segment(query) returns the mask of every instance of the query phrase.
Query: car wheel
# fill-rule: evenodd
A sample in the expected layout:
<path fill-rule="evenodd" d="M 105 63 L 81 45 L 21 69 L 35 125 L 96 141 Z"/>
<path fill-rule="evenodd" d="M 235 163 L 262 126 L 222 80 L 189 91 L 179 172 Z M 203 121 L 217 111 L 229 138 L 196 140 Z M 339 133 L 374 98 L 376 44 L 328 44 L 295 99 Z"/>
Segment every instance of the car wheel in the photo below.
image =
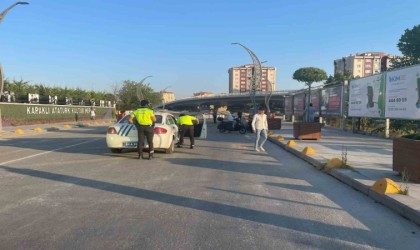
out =
<path fill-rule="evenodd" d="M 169 148 L 165 149 L 165 153 L 167 154 L 171 154 L 173 153 L 175 149 L 175 144 L 173 139 Z"/>
<path fill-rule="evenodd" d="M 246 132 L 246 128 L 242 127 L 241 129 L 240 127 L 239 133 L 241 134 L 245 134 Z"/>
<path fill-rule="evenodd" d="M 121 153 L 122 151 L 122 149 L 116 148 L 111 148 L 111 152 L 114 153 Z"/>

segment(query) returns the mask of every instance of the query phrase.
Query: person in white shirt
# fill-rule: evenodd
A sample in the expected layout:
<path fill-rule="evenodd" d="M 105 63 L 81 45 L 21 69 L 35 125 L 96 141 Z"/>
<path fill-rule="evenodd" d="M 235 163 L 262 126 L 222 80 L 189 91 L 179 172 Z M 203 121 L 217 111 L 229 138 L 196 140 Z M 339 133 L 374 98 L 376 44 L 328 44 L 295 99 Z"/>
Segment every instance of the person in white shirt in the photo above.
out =
<path fill-rule="evenodd" d="M 267 139 L 267 133 L 268 129 L 267 116 L 265 113 L 265 111 L 264 107 L 260 107 L 258 110 L 258 114 L 254 114 L 251 126 L 252 125 L 253 132 L 256 133 L 255 150 L 259 152 L 261 151 L 265 151 L 263 147 L 263 146 Z"/>

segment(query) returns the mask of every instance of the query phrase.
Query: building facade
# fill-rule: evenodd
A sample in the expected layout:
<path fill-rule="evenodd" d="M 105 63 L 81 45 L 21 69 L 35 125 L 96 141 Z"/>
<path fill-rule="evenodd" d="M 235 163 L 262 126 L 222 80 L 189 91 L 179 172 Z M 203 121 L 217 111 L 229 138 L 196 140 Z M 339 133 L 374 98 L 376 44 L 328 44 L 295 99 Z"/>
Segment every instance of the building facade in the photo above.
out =
<path fill-rule="evenodd" d="M 249 92 L 251 83 L 252 74 L 254 66 L 252 63 L 247 65 L 233 67 L 228 70 L 229 76 L 229 93 L 234 93 Z M 262 66 L 261 87 L 256 91 L 266 91 L 270 89 L 270 83 L 271 85 L 271 90 L 275 92 L 276 86 L 276 67 L 268 67 Z"/>
<path fill-rule="evenodd" d="M 175 100 L 175 93 L 173 92 L 165 91 L 161 91 L 160 93 L 162 101 L 162 103 L 167 103 Z"/>
<path fill-rule="evenodd" d="M 351 73 L 354 78 L 360 77 L 364 77 L 376 74 L 385 71 L 390 68 L 391 64 L 390 60 L 395 56 L 381 52 L 367 52 L 360 54 L 352 54 L 346 57 L 340 59 L 334 60 L 334 74 L 339 73 L 343 73 L 347 71 Z"/>

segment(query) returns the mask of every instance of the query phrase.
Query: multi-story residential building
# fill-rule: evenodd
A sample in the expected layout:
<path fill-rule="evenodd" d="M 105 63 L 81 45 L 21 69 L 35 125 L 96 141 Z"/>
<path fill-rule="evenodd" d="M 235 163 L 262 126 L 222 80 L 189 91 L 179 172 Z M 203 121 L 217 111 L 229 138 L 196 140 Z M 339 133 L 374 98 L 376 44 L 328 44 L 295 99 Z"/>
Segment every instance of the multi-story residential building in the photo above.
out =
<path fill-rule="evenodd" d="M 229 93 L 235 93 L 248 92 L 250 89 L 251 79 L 254 66 L 253 64 L 248 64 L 241 66 L 233 67 L 228 70 L 229 76 Z M 262 66 L 261 87 L 256 91 L 264 91 L 269 90 L 269 83 L 271 83 L 271 88 L 274 92 L 276 88 L 276 67 L 270 67 Z"/>
<path fill-rule="evenodd" d="M 352 54 L 346 57 L 340 59 L 334 60 L 334 73 L 343 73 L 347 71 L 351 73 L 353 77 L 364 77 L 372 75 L 377 74 L 390 68 L 391 64 L 390 60 L 395 56 L 381 52 L 367 52 L 360 54 Z"/>
<path fill-rule="evenodd" d="M 160 94 L 162 101 L 162 103 L 167 103 L 175 100 L 175 93 L 173 92 L 165 91 L 161 91 Z"/>

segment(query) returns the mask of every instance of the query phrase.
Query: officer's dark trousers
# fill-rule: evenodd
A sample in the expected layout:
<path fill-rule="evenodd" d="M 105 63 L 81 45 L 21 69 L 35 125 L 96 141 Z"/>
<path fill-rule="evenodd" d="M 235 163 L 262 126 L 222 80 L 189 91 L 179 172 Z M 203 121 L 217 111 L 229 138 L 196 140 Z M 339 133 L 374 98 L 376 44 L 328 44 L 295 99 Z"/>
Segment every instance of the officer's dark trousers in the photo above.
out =
<path fill-rule="evenodd" d="M 153 138 L 154 134 L 153 127 L 149 125 L 138 125 L 136 126 L 138 133 L 138 152 L 139 154 L 143 152 L 144 143 L 145 141 L 145 136 L 147 139 L 147 141 L 149 145 L 149 152 L 153 153 L 154 151 L 153 142 Z"/>
<path fill-rule="evenodd" d="M 195 145 L 194 136 L 194 125 L 181 125 L 181 130 L 182 130 L 179 142 L 181 146 L 184 142 L 184 136 L 187 134 L 189 136 L 191 145 Z"/>

